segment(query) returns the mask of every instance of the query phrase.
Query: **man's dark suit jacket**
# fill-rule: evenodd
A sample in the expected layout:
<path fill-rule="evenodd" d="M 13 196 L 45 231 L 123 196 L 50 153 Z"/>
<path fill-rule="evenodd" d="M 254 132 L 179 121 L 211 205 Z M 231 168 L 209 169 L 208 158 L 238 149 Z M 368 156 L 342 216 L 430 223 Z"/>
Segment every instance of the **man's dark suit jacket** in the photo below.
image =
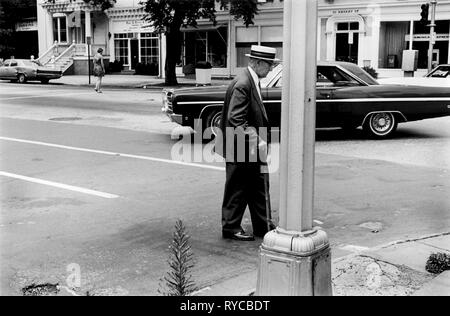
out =
<path fill-rule="evenodd" d="M 262 140 L 268 143 L 270 142 L 270 128 L 267 114 L 249 70 L 246 68 L 243 72 L 232 81 L 229 86 L 226 93 L 223 110 L 222 109 L 221 125 L 222 137 L 217 137 L 216 142 L 216 152 L 226 159 L 226 162 L 252 162 L 265 163 L 265 158 L 261 160 L 258 154 L 258 143 Z M 238 145 L 245 139 L 244 148 Z M 267 128 L 265 129 L 259 129 L 263 127 Z M 243 156 L 245 160 L 242 161 Z"/>

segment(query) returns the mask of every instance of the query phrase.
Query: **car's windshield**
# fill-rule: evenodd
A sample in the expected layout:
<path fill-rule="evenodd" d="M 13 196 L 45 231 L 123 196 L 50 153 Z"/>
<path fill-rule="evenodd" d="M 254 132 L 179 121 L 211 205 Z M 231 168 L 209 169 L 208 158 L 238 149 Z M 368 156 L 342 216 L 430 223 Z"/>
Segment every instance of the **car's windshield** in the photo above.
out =
<path fill-rule="evenodd" d="M 427 75 L 426 77 L 441 78 L 445 78 L 450 77 L 450 65 L 441 65 L 443 66 L 439 66 Z"/>
<path fill-rule="evenodd" d="M 359 78 L 365 82 L 369 85 L 379 85 L 379 83 L 369 74 L 363 69 L 355 64 L 351 63 L 339 63 L 339 65 Z"/>
<path fill-rule="evenodd" d="M 36 67 L 36 63 L 35 65 L 32 61 L 28 60 L 20 60 L 18 61 L 19 65 L 29 67 Z"/>
<path fill-rule="evenodd" d="M 268 84 L 274 85 L 270 83 L 279 75 L 278 74 L 281 72 L 282 68 L 282 64 L 278 64 L 277 66 L 272 69 L 266 77 L 260 80 L 261 86 L 263 88 L 267 87 L 270 85 Z"/>

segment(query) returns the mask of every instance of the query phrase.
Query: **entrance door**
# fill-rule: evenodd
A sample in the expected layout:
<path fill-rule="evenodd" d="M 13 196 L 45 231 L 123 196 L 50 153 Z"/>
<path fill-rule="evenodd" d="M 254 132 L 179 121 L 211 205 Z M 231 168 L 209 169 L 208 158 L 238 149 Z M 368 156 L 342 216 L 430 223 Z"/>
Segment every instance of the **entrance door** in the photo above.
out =
<path fill-rule="evenodd" d="M 137 64 L 139 63 L 139 40 L 137 39 L 131 39 L 130 42 L 131 63 L 131 69 L 135 69 Z"/>
<path fill-rule="evenodd" d="M 342 61 L 351 62 L 357 64 L 358 60 L 358 47 L 359 33 L 355 32 L 351 32 L 349 33 L 340 33 L 336 34 L 336 61 Z"/>
<path fill-rule="evenodd" d="M 336 52 L 335 61 L 342 61 L 351 62 L 357 64 L 358 62 L 359 35 L 359 22 L 343 22 L 337 23 L 336 38 Z"/>

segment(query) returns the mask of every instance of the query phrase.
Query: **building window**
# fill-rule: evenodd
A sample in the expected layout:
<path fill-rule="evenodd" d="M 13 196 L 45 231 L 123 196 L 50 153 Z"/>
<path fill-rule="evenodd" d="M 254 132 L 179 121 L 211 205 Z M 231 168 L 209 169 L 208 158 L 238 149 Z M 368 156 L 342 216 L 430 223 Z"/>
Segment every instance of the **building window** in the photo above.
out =
<path fill-rule="evenodd" d="M 128 34 L 116 34 L 114 35 L 115 41 L 114 39 L 115 47 L 115 56 L 116 60 L 122 62 L 124 66 L 129 66 L 129 43 Z"/>
<path fill-rule="evenodd" d="M 380 27 L 379 50 L 379 68 L 401 68 L 402 60 L 403 50 L 408 49 L 408 43 L 406 40 L 406 36 L 409 35 L 410 29 L 410 22 L 381 22 Z"/>
<path fill-rule="evenodd" d="M 228 34 L 228 27 L 221 27 L 216 30 L 208 32 L 208 50 L 207 48 L 208 55 L 208 59 L 211 63 L 213 67 L 218 68 L 227 68 L 227 56 Z"/>
<path fill-rule="evenodd" d="M 236 57 L 237 55 L 236 66 L 239 67 L 246 67 L 248 64 L 248 59 L 245 55 L 250 53 L 252 45 L 261 45 L 266 46 L 273 47 L 277 49 L 277 54 L 276 58 L 281 58 L 283 52 L 282 48 L 283 38 L 282 39 L 283 33 L 282 26 L 274 25 L 276 26 L 267 26 L 251 27 L 247 28 L 243 27 L 236 27 Z"/>
<path fill-rule="evenodd" d="M 53 30 L 54 40 L 60 43 L 64 43 L 67 42 L 67 25 L 66 16 L 63 16 L 59 17 L 54 17 L 53 20 Z"/>
<path fill-rule="evenodd" d="M 158 36 L 152 33 L 145 33 L 141 34 L 141 62 L 146 64 L 159 63 L 159 40 Z"/>
<path fill-rule="evenodd" d="M 443 21 L 436 21 L 436 25 L 435 30 L 437 37 L 433 49 L 433 63 L 436 64 L 448 63 L 449 50 L 450 20 L 445 20 Z M 417 20 L 414 24 L 414 28 L 413 49 L 418 51 L 418 68 L 426 69 L 428 66 L 429 35 L 430 32 L 429 27 L 420 23 Z"/>
<path fill-rule="evenodd" d="M 259 27 L 236 27 L 236 56 L 237 58 L 236 63 L 237 67 L 246 67 L 248 64 L 248 58 L 244 55 L 250 53 L 251 49 L 251 45 L 259 45 Z"/>
<path fill-rule="evenodd" d="M 359 22 L 341 22 L 336 24 L 336 50 L 335 61 L 343 61 L 355 63 L 358 63 L 359 36 Z"/>
<path fill-rule="evenodd" d="M 207 61 L 211 63 L 212 67 L 217 68 L 227 68 L 227 56 L 228 34 L 228 26 L 223 26 L 216 29 L 201 31 L 186 31 L 184 37 L 184 55 L 183 59 L 185 65 L 195 66 L 196 63 L 202 61 Z"/>
<path fill-rule="evenodd" d="M 141 33 L 140 46 L 141 53 L 140 56 L 141 63 L 145 65 L 148 70 L 148 74 L 153 75 L 159 75 L 159 36 L 155 33 Z"/>

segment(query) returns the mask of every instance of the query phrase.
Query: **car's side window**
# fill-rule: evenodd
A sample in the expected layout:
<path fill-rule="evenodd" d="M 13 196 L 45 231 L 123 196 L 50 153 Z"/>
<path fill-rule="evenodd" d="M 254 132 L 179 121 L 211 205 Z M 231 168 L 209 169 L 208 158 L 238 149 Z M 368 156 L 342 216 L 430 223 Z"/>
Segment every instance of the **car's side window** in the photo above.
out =
<path fill-rule="evenodd" d="M 342 71 L 338 68 L 333 66 L 324 66 L 322 67 L 318 67 L 317 76 L 317 86 L 321 87 L 326 86 L 332 86 L 336 87 L 347 86 L 359 85 L 359 83 L 351 77 Z"/>
<path fill-rule="evenodd" d="M 11 60 L 7 60 L 4 62 L 4 66 L 6 67 L 10 67 L 10 64 Z"/>
<path fill-rule="evenodd" d="M 326 87 L 333 86 L 333 82 L 330 81 L 325 75 L 321 73 L 320 69 L 318 69 L 317 74 L 316 87 Z"/>
<path fill-rule="evenodd" d="M 17 61 L 11 61 L 10 67 L 14 67 L 19 65 L 18 64 Z"/>

